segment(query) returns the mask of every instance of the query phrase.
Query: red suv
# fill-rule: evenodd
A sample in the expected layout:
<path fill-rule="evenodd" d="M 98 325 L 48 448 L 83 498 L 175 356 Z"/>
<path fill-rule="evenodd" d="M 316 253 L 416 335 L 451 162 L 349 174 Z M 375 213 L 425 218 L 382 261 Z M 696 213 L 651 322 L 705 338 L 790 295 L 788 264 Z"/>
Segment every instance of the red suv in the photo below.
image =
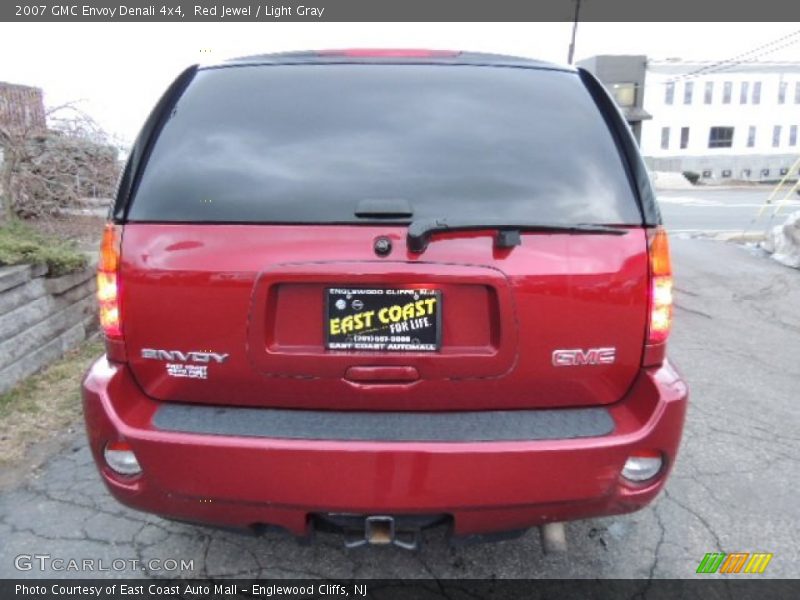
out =
<path fill-rule="evenodd" d="M 672 318 L 670 251 L 645 166 L 626 124 L 602 85 L 586 71 L 519 58 L 454 52 L 344 50 L 249 57 L 182 72 L 153 110 L 130 154 L 102 244 L 98 278 L 99 312 L 108 352 L 91 367 L 82 385 L 86 423 L 94 458 L 111 493 L 126 505 L 173 519 L 254 529 L 277 526 L 303 537 L 320 528 L 346 531 L 348 544 L 392 543 L 412 547 L 421 528 L 445 523 L 457 538 L 505 535 L 538 525 L 556 546 L 562 521 L 634 511 L 656 497 L 677 455 L 687 401 L 687 387 L 664 353 Z"/>

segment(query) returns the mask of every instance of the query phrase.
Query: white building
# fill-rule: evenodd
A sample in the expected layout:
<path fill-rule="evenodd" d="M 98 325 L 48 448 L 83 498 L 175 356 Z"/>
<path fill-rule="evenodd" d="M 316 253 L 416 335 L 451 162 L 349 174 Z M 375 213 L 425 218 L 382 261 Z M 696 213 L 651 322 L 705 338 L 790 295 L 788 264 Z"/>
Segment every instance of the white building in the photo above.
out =
<path fill-rule="evenodd" d="M 665 62 L 648 61 L 642 107 L 653 117 L 642 124 L 641 149 L 655 170 L 695 171 L 705 178 L 724 179 L 776 179 L 783 175 L 800 156 L 798 129 L 800 125 L 800 63 L 769 63 L 745 64 L 713 70 L 712 63 Z"/>
<path fill-rule="evenodd" d="M 693 171 L 708 180 L 723 181 L 727 179 L 752 180 L 776 180 L 783 176 L 800 156 L 800 62 L 784 62 L 728 63 L 645 60 L 643 73 L 621 73 L 619 68 L 604 68 L 620 81 L 604 80 L 602 68 L 597 74 L 624 108 L 632 102 L 647 116 L 637 125 L 642 152 L 650 168 L 660 171 Z M 619 65 L 629 65 L 631 57 L 604 56 L 591 58 L 586 67 L 604 62 Z M 631 83 L 635 83 L 636 93 L 619 94 Z"/>

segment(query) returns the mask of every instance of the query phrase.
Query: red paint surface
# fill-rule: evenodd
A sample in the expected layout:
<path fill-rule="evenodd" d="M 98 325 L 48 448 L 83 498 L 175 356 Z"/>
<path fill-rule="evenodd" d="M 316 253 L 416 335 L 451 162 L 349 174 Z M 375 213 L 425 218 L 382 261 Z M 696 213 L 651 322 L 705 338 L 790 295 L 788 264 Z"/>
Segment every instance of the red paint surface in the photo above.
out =
<path fill-rule="evenodd" d="M 657 495 L 676 456 L 686 408 L 687 388 L 668 361 L 659 369 L 642 370 L 625 399 L 609 407 L 616 426 L 613 434 L 594 438 L 546 441 L 450 443 L 396 443 L 284 440 L 212 436 L 156 431 L 149 422 L 160 403 L 145 396 L 132 378 L 128 367 L 101 359 L 89 371 L 84 382 L 84 407 L 91 448 L 105 483 L 116 498 L 131 507 L 171 517 L 220 525 L 246 527 L 261 524 L 279 525 L 298 535 L 306 533 L 311 514 L 324 512 L 452 514 L 456 534 L 491 532 L 527 527 L 546 522 L 628 512 L 643 507 Z M 668 468 L 651 484 L 636 487 L 624 483 L 619 474 L 626 458 L 634 451 L 654 448 L 665 455 Z M 119 479 L 103 466 L 102 449 L 108 441 L 124 439 L 131 445 L 143 468 L 143 476 L 133 480 Z"/>
<path fill-rule="evenodd" d="M 134 224 L 125 226 L 121 267 L 123 327 L 128 360 L 136 380 L 148 395 L 159 400 L 279 407 L 379 410 L 451 410 L 580 406 L 610 404 L 622 398 L 641 369 L 648 305 L 648 261 L 644 230 L 633 229 L 623 236 L 523 234 L 523 245 L 509 250 L 495 250 L 491 231 L 436 236 L 421 256 L 405 251 L 405 227 L 349 226 L 159 225 Z M 330 285 L 402 287 L 420 285 L 442 289 L 442 349 L 437 354 L 326 352 L 323 337 L 324 288 Z M 141 359 L 141 348 L 229 353 L 226 363 L 209 365 L 208 380 L 168 378 L 163 362 Z M 411 366 L 420 374 L 412 389 L 355 383 L 344 377 L 349 368 L 360 367 Z M 616 347 L 616 363 L 575 368 L 552 366 L 554 349 Z M 393 238 L 394 252 L 385 259 L 375 256 L 372 241 L 381 234 Z"/>
<path fill-rule="evenodd" d="M 435 235 L 423 255 L 406 251 L 404 226 L 301 226 L 128 224 L 123 230 L 120 284 L 123 341 L 115 343 L 111 357 L 128 363 L 99 360 L 89 371 L 83 385 L 85 416 L 91 447 L 106 485 L 120 501 L 136 508 L 176 518 L 228 526 L 278 525 L 300 535 L 308 531 L 311 515 L 318 512 L 451 514 L 457 534 L 501 531 L 556 521 L 627 512 L 644 506 L 657 495 L 678 452 L 688 389 L 669 362 L 643 369 L 642 364 L 659 363 L 665 346 L 645 350 L 649 284 L 646 231 L 632 227 L 625 236 L 525 233 L 521 247 L 497 250 L 491 231 Z M 447 443 L 313 441 L 211 436 L 154 430 L 150 420 L 161 403 L 174 401 L 217 405 L 342 410 L 406 410 L 429 411 L 607 406 L 615 422 L 614 432 L 603 437 L 542 441 Z M 324 289 L 329 286 L 402 287 L 422 286 L 442 290 L 442 348 L 436 353 L 326 352 L 323 333 Z M 141 358 L 142 348 L 229 354 L 224 363 L 208 363 L 208 379 L 169 378 L 163 361 Z M 626 484 L 619 475 L 627 456 L 640 450 L 657 450 L 666 456 L 667 467 L 654 482 L 640 487 Z M 103 446 L 121 440 L 129 442 L 144 469 L 140 478 L 119 479 L 102 463 Z M 552 364 L 553 350 L 616 347 L 615 364 L 557 367 Z M 390 257 L 377 258 L 372 247 L 377 236 L 390 236 L 394 249 Z"/>

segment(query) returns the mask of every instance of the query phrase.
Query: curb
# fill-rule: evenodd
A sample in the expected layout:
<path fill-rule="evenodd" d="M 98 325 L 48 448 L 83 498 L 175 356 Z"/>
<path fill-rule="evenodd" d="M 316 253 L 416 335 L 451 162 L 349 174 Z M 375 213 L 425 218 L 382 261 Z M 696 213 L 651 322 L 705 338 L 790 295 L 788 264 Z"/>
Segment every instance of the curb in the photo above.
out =
<path fill-rule="evenodd" d="M 767 237 L 767 232 L 757 232 L 737 230 L 728 231 L 710 230 L 694 230 L 690 231 L 685 231 L 669 232 L 673 235 L 681 237 L 687 237 L 691 239 L 706 239 L 714 241 L 741 243 L 753 243 L 765 240 Z"/>
<path fill-rule="evenodd" d="M 763 232 L 722 232 L 712 236 L 715 241 L 734 242 L 740 243 L 751 242 L 759 242 L 764 240 L 767 238 L 767 234 Z"/>

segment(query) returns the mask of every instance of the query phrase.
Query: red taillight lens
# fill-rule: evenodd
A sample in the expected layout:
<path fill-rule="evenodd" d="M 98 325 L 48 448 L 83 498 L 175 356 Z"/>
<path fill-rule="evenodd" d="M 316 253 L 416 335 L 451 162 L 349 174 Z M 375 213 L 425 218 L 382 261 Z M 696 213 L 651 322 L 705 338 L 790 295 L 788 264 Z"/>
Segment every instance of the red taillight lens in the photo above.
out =
<path fill-rule="evenodd" d="M 98 264 L 97 281 L 97 295 L 99 306 L 100 324 L 107 339 L 115 339 L 120 340 L 122 336 L 119 301 L 119 276 L 118 271 L 120 259 L 120 247 L 121 237 L 119 227 L 112 224 L 107 224 L 103 233 Z"/>
<path fill-rule="evenodd" d="M 106 444 L 106 449 L 110 451 L 131 451 L 131 448 L 128 442 L 122 441 L 113 441 Z"/>
<path fill-rule="evenodd" d="M 672 315 L 673 297 L 672 293 L 673 283 L 668 237 L 666 232 L 663 228 L 659 227 L 648 233 L 650 269 L 650 287 L 648 337 L 647 341 L 648 345 L 664 344 L 669 334 L 672 323 Z"/>

